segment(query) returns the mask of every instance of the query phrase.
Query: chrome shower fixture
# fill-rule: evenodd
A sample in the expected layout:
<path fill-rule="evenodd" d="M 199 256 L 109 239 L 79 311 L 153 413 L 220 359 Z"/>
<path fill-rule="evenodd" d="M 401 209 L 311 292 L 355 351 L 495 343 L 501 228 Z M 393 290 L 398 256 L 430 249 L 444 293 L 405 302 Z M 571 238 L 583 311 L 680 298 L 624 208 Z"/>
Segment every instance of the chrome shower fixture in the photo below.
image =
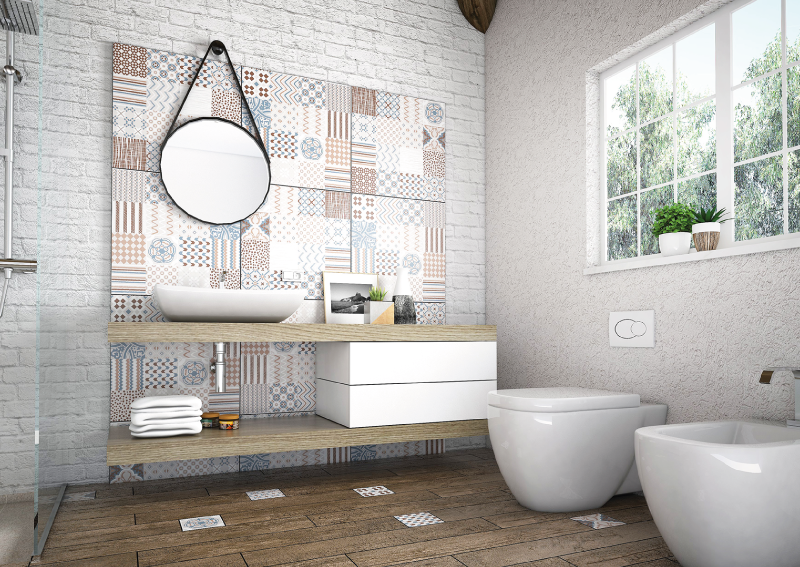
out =
<path fill-rule="evenodd" d="M 3 256 L 0 260 L 0 270 L 2 270 L 3 283 L 0 295 L 0 318 L 3 313 L 10 280 L 14 272 L 33 273 L 37 268 L 37 261 L 13 259 L 13 169 L 14 153 L 13 149 L 14 105 L 14 87 L 23 81 L 23 75 L 15 66 L 14 32 L 38 36 L 38 18 L 33 3 L 26 0 L 0 0 L 0 26 L 7 32 L 7 62 L 3 69 L 6 82 L 5 147 L 0 152 L 5 159 L 4 216 L 4 225 Z"/>
<path fill-rule="evenodd" d="M 0 3 L 0 27 L 6 31 L 15 32 L 32 35 L 38 35 L 38 19 L 33 2 L 26 0 L 2 0 Z"/>

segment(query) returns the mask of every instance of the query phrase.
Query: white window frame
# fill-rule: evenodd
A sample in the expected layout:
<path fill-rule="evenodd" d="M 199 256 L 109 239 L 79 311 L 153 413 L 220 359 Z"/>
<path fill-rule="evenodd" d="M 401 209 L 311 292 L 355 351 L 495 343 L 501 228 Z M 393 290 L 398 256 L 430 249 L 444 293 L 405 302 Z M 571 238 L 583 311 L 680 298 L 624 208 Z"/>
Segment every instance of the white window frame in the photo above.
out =
<path fill-rule="evenodd" d="M 604 80 L 634 65 L 638 71 L 639 62 L 711 24 L 715 24 L 715 93 L 692 102 L 688 108 L 712 99 L 716 101 L 717 168 L 690 177 L 699 177 L 713 172 L 717 174 L 717 207 L 734 213 L 733 146 L 733 91 L 755 81 L 731 85 L 732 67 L 732 13 L 757 0 L 735 0 L 731 2 L 713 0 L 642 41 L 647 47 L 635 46 L 587 72 L 587 266 L 583 273 L 589 274 L 685 262 L 800 247 L 800 233 L 788 233 L 788 153 L 799 147 L 787 148 L 787 69 L 800 66 L 800 62 L 786 63 L 786 38 L 783 34 L 781 67 L 756 79 L 760 80 L 775 73 L 782 73 L 783 146 L 781 150 L 741 162 L 757 161 L 776 155 L 783 156 L 783 214 L 784 232 L 780 235 L 739 242 L 734 241 L 734 222 L 723 223 L 718 250 L 699 253 L 692 251 L 685 255 L 664 257 L 659 254 L 608 261 L 606 159 Z M 786 30 L 786 0 L 781 1 L 781 27 Z M 637 249 L 641 249 L 639 227 L 640 206 L 637 198 Z M 638 195 L 641 191 L 637 174 L 637 190 L 627 195 Z M 668 116 L 677 117 L 678 109 L 676 105 Z M 673 46 L 673 76 L 676 63 Z M 677 187 L 677 176 L 672 181 Z"/>

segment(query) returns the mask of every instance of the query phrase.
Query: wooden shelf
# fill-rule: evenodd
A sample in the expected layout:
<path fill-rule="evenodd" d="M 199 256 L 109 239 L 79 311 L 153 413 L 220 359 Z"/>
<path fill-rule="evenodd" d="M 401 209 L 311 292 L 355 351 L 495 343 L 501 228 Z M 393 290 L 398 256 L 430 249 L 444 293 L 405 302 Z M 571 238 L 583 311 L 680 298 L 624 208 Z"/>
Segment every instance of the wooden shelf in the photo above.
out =
<path fill-rule="evenodd" d="M 167 438 L 141 439 L 132 437 L 127 426 L 110 426 L 107 448 L 107 466 L 243 455 L 298 450 L 319 449 L 359 445 L 488 435 L 488 420 L 473 420 L 357 428 L 348 428 L 318 416 L 308 416 L 244 419 L 240 420 L 240 429 L 231 431 L 215 429 L 204 429 L 200 434 Z"/>
<path fill-rule="evenodd" d="M 486 325 L 356 325 L 330 324 L 203 323 L 118 323 L 108 323 L 108 339 L 109 343 L 128 342 L 344 342 L 492 342 L 497 340 L 496 326 Z"/>

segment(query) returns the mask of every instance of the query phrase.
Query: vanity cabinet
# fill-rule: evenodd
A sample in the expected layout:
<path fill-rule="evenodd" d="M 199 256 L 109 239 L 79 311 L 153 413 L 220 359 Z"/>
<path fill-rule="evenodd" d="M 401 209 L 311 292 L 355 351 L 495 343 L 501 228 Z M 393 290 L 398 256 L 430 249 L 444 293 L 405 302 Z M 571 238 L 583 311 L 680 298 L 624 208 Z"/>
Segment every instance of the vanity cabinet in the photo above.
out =
<path fill-rule="evenodd" d="M 496 342 L 338 342 L 316 343 L 316 414 L 350 428 L 481 419 L 487 419 L 487 392 L 497 389 L 497 365 Z"/>

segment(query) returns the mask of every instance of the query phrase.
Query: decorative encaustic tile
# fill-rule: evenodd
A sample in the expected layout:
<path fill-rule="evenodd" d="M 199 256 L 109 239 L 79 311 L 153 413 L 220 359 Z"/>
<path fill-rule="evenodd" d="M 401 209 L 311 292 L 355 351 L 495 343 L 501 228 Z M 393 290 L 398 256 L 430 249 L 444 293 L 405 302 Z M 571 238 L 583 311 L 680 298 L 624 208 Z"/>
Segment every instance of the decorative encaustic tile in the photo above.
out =
<path fill-rule="evenodd" d="M 111 322 L 164 322 L 166 320 L 161 312 L 158 308 L 152 296 L 122 295 L 114 294 L 111 298 Z"/>
<path fill-rule="evenodd" d="M 143 479 L 150 480 L 190 477 L 204 475 L 237 472 L 240 466 L 238 456 L 200 459 L 194 459 L 153 463 L 147 463 L 143 465 Z"/>
<path fill-rule="evenodd" d="M 109 482 L 112 484 L 117 483 L 143 481 L 144 479 L 144 464 L 131 464 L 129 465 L 117 465 L 109 467 Z"/>
<path fill-rule="evenodd" d="M 279 489 L 267 489 L 269 490 L 250 491 L 245 493 L 251 501 L 267 499 L 280 498 L 285 497 L 285 494 Z"/>
<path fill-rule="evenodd" d="M 130 421 L 130 406 L 133 401 L 140 398 L 145 397 L 145 390 L 112 390 L 110 393 L 110 422 L 126 422 Z"/>
<path fill-rule="evenodd" d="M 244 471 L 273 469 L 300 466 L 319 465 L 328 463 L 328 452 L 331 450 L 321 449 L 316 449 L 312 450 L 307 450 L 251 455 L 244 455 L 240 456 L 240 470 Z"/>
<path fill-rule="evenodd" d="M 229 391 L 224 393 L 212 392 L 209 393 L 208 409 L 213 412 L 224 413 L 240 413 L 240 391 Z"/>
<path fill-rule="evenodd" d="M 589 515 L 571 518 L 571 519 L 594 529 L 600 529 L 624 525 L 626 523 L 618 521 L 607 515 L 597 513 Z"/>
<path fill-rule="evenodd" d="M 375 486 L 373 487 L 358 488 L 352 489 L 356 492 L 363 497 L 370 497 L 384 495 L 394 494 L 395 493 L 384 486 Z"/>
<path fill-rule="evenodd" d="M 350 461 L 360 461 L 373 460 L 377 458 L 377 445 L 361 445 L 359 446 L 350 446 Z"/>
<path fill-rule="evenodd" d="M 213 516 L 208 516 L 184 519 L 180 519 L 180 523 L 182 531 L 188 531 L 219 527 L 224 527 L 225 525 L 220 515 L 215 515 Z"/>
<path fill-rule="evenodd" d="M 446 307 L 446 303 L 415 303 L 415 306 L 417 318 L 417 324 L 424 325 L 444 325 L 446 321 L 445 311 Z"/>
<path fill-rule="evenodd" d="M 419 513 L 415 513 L 397 516 L 393 516 L 407 527 L 417 527 L 436 524 L 444 523 L 444 521 L 428 512 L 421 512 Z"/>

